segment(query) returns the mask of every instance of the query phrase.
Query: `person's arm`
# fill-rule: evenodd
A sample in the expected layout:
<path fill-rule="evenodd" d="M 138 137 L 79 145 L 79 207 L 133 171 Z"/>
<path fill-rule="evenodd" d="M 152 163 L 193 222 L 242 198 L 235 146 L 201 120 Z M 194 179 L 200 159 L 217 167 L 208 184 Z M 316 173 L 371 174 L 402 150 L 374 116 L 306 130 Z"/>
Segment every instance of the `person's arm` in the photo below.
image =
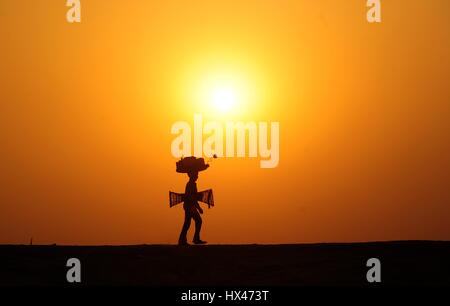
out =
<path fill-rule="evenodd" d="M 201 214 L 203 214 L 203 211 L 198 202 L 199 201 L 201 200 L 202 196 L 202 194 L 197 191 L 197 186 L 195 183 L 195 189 L 194 193 L 196 196 L 195 206 L 196 208 L 200 213 Z"/>
<path fill-rule="evenodd" d="M 203 210 L 200 206 L 198 202 L 196 202 L 196 205 L 195 205 L 198 211 L 202 214 L 203 214 Z"/>

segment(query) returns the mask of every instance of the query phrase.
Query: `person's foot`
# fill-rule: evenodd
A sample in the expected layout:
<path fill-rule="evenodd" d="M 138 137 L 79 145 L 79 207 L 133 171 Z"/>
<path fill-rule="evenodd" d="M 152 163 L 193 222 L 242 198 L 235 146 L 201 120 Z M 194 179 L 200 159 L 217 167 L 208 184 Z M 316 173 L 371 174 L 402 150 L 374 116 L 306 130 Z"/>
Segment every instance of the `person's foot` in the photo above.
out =
<path fill-rule="evenodd" d="M 198 240 L 194 240 L 193 243 L 198 245 L 202 244 L 206 244 L 208 242 L 199 239 Z"/>
<path fill-rule="evenodd" d="M 180 246 L 187 246 L 190 244 L 186 242 L 188 241 L 179 241 L 178 244 Z"/>

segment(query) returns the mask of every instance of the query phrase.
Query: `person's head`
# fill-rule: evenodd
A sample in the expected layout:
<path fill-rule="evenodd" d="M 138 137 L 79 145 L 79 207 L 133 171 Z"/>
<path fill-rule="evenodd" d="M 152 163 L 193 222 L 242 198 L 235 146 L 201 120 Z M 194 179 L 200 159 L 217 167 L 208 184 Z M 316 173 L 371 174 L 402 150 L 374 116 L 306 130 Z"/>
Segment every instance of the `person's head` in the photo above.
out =
<path fill-rule="evenodd" d="M 188 175 L 190 179 L 190 180 L 195 182 L 198 178 L 198 172 L 196 171 L 192 171 L 194 172 L 189 172 Z"/>

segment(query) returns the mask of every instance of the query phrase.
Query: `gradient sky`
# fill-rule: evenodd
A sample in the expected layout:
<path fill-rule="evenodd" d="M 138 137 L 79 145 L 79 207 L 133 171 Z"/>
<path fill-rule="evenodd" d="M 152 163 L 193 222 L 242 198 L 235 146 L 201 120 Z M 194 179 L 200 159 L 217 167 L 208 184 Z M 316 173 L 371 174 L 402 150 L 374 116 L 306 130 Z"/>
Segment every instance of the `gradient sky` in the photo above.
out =
<path fill-rule="evenodd" d="M 198 189 L 214 188 L 216 207 L 205 210 L 203 239 L 213 243 L 271 243 L 357 241 L 407 239 L 450 239 L 450 59 L 450 2 L 446 0 L 408 0 L 382 1 L 382 24 L 367 24 L 365 0 L 337 1 L 241 1 L 143 1 L 82 1 L 82 24 L 67 24 L 65 0 L 1 0 L 0 9 L 0 243 L 28 243 L 32 236 L 35 243 L 101 244 L 176 243 L 183 219 L 183 207 L 169 208 L 168 190 L 183 192 L 188 177 L 175 172 L 175 161 L 170 152 L 172 123 L 180 120 L 192 122 L 194 113 L 200 113 L 210 120 L 280 121 L 280 163 L 276 169 L 259 169 L 259 159 L 218 158 L 199 178 Z M 213 112 L 199 99 L 202 81 L 221 74 L 243 82 L 250 97 L 226 117 Z"/>

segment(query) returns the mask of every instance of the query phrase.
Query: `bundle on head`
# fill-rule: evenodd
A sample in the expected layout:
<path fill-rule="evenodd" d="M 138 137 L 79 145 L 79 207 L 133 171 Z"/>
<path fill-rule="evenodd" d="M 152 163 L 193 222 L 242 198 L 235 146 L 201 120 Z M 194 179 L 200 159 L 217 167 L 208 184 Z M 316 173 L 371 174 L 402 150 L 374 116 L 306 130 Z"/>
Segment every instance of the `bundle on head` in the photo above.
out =
<path fill-rule="evenodd" d="M 205 163 L 204 158 L 198 158 L 191 156 L 193 157 L 189 157 L 183 158 L 177 162 L 176 163 L 176 172 L 181 173 L 188 173 L 197 172 L 205 170 L 209 167 L 209 166 L 210 165 Z"/>

